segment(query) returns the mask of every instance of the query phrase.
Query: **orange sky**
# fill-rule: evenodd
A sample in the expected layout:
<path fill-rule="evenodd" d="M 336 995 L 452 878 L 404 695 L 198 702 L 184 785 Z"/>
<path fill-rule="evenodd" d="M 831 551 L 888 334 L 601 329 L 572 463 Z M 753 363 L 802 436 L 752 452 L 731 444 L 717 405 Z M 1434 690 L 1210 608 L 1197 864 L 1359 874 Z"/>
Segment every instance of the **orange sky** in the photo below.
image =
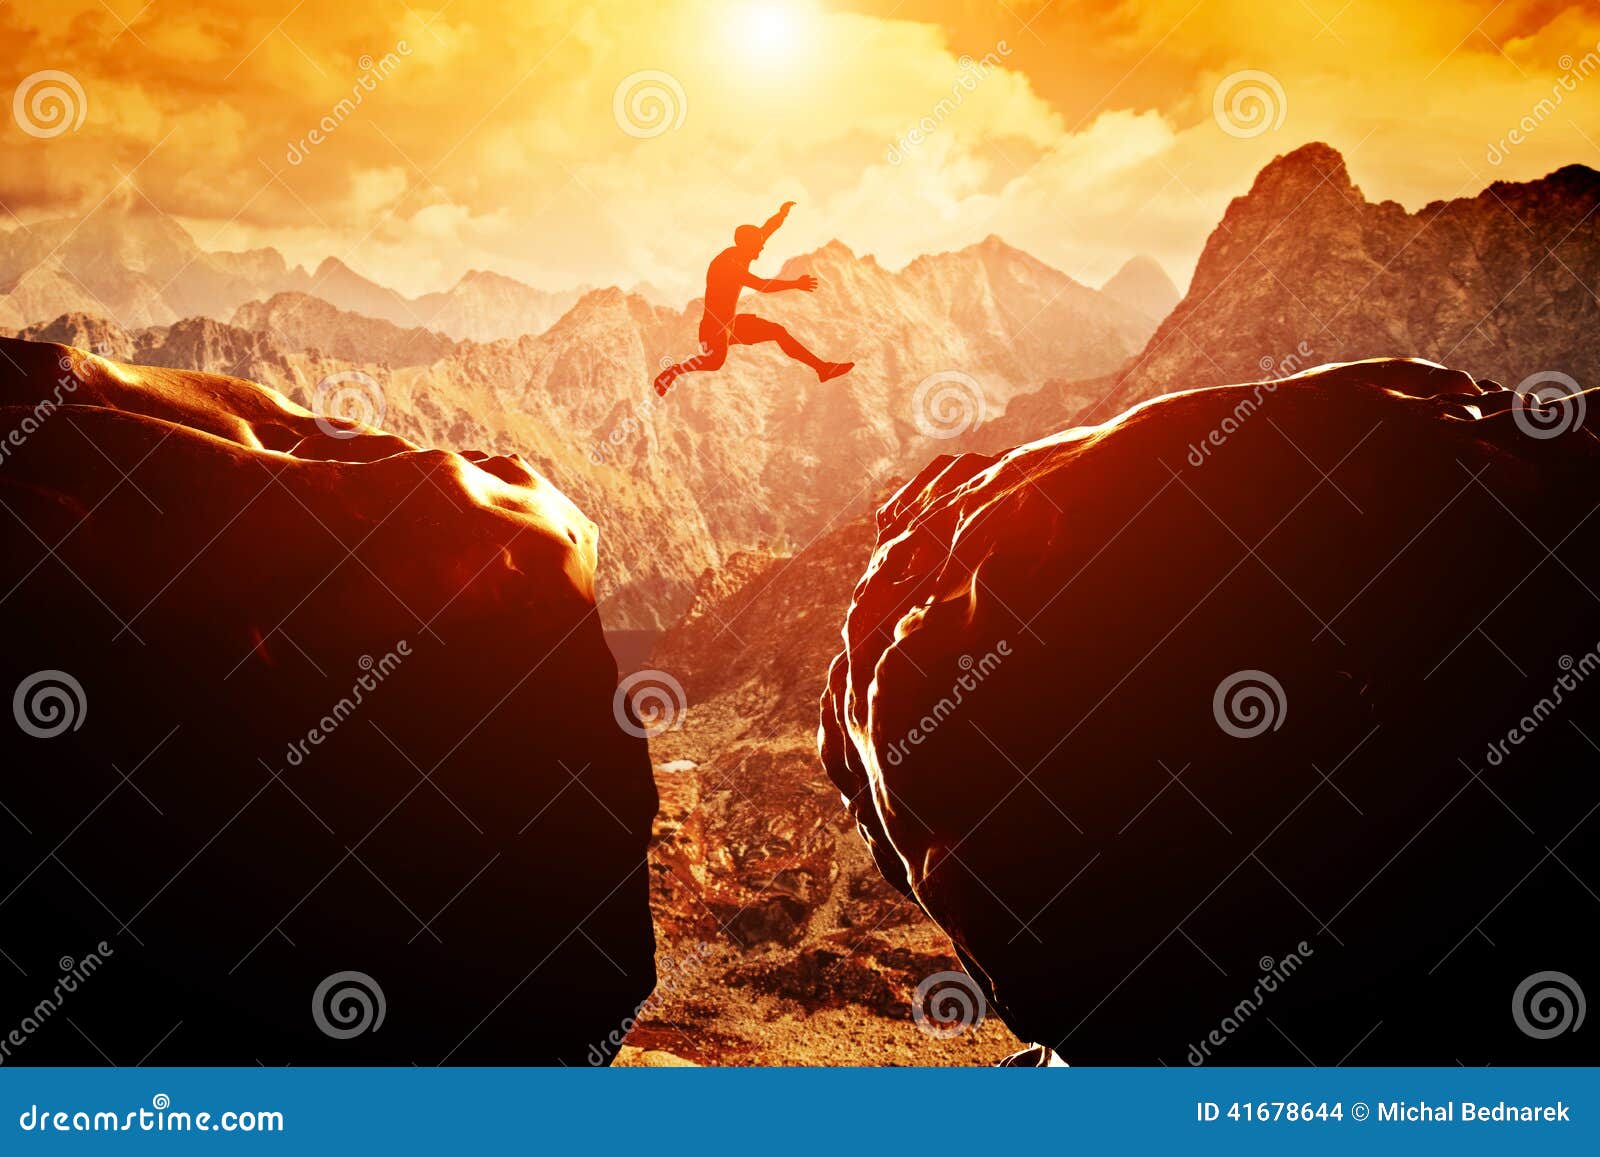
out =
<path fill-rule="evenodd" d="M 1096 285 L 1135 252 L 1155 255 L 1182 284 L 1221 211 L 1270 157 L 1317 138 L 1341 148 L 1366 195 L 1407 205 L 1478 192 L 1491 179 L 1528 179 L 1574 161 L 1600 167 L 1600 5 L 1537 0 L 1436 0 L 1402 9 L 1381 0 L 1179 0 L 971 3 L 960 0 L 686 0 L 682 3 L 393 0 L 148 0 L 0 3 L 0 77 L 15 99 L 0 132 L 0 224 L 136 201 L 176 216 L 210 249 L 274 244 L 296 261 L 332 256 L 407 293 L 445 287 L 468 268 L 492 268 L 546 287 L 647 281 L 689 294 L 736 223 L 764 218 L 782 199 L 800 202 L 768 264 L 834 237 L 891 265 L 998 234 Z M 1245 70 L 1264 74 L 1270 124 L 1222 126 L 1214 110 L 1219 80 Z M 29 101 L 46 69 L 66 73 L 82 92 L 82 124 L 62 126 Z M 618 83 L 647 71 L 671 105 L 664 123 L 632 122 Z M 1526 116 L 1534 127 L 1495 164 L 1488 154 Z"/>

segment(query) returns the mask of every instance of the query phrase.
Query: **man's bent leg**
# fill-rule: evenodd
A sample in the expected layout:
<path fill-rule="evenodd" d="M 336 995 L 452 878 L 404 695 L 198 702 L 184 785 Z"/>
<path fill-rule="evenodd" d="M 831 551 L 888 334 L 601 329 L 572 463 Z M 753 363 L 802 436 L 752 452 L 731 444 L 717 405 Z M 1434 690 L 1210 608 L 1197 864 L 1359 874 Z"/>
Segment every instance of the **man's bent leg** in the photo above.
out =
<path fill-rule="evenodd" d="M 735 317 L 732 333 L 733 341 L 738 344 L 753 345 L 768 341 L 776 342 L 786 355 L 808 366 L 819 373 L 830 364 L 813 354 L 781 325 L 753 315 L 741 314 Z"/>

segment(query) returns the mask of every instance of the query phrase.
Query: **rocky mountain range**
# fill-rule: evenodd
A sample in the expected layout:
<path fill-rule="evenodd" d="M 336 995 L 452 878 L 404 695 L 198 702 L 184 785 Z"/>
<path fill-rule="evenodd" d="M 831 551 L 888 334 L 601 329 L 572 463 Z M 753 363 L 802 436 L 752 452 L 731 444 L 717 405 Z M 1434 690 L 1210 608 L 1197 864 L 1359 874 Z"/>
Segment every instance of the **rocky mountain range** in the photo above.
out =
<path fill-rule="evenodd" d="M 473 445 L 525 455 L 598 518 L 610 542 L 600 581 L 609 626 L 664 627 L 682 613 L 700 573 L 740 550 L 796 551 L 839 521 L 864 511 L 876 479 L 913 470 L 927 455 L 970 442 L 1013 401 L 1045 381 L 1107 374 L 1136 354 L 1155 321 L 993 237 L 964 250 L 924 257 L 895 272 L 837 242 L 783 264 L 780 277 L 811 271 L 822 283 L 816 294 L 750 295 L 745 307 L 782 322 L 824 354 L 854 357 L 855 372 L 825 385 L 771 347 L 738 349 L 719 374 L 686 377 L 664 402 L 648 386 L 661 364 L 695 352 L 698 306 L 671 310 L 614 288 L 586 293 L 548 329 L 494 342 L 457 341 L 406 319 L 413 304 L 331 262 L 318 269 L 326 290 L 361 310 L 341 309 L 320 294 L 287 291 L 236 306 L 228 321 L 191 317 L 170 324 L 123 327 L 87 311 L 11 330 L 22 337 L 76 344 L 132 361 L 248 377 L 317 409 L 317 384 L 332 375 L 355 375 L 366 406 L 354 415 L 429 445 Z M 166 273 L 181 262 L 148 263 Z"/>
<path fill-rule="evenodd" d="M 1466 367 L 1474 374 L 1514 386 L 1532 374 L 1554 371 L 1591 385 L 1600 371 L 1600 349 L 1591 338 L 1600 326 L 1600 171 L 1574 163 L 1528 183 L 1495 182 L 1473 196 L 1434 202 L 1412 213 L 1393 201 L 1372 203 L 1352 181 L 1340 152 L 1315 142 L 1279 157 L 1260 171 L 1248 193 L 1233 201 L 1205 246 L 1188 292 L 1094 416 L 1107 418 L 1127 405 L 1171 390 L 1264 378 L 1328 362 L 1405 354 Z"/>
<path fill-rule="evenodd" d="M 268 248 L 236 252 L 204 250 L 184 227 L 149 205 L 132 203 L 116 197 L 81 218 L 60 218 L 0 231 L 0 326 L 16 328 L 47 322 L 69 312 L 98 316 L 129 327 L 170 324 L 191 315 L 226 320 L 241 305 L 283 293 L 311 294 L 336 307 L 403 327 L 434 329 L 459 340 L 487 341 L 545 329 L 573 304 L 583 291 L 547 292 L 492 272 L 470 271 L 448 290 L 409 299 L 358 274 L 334 256 L 327 258 L 313 271 L 290 265 L 278 251 Z"/>

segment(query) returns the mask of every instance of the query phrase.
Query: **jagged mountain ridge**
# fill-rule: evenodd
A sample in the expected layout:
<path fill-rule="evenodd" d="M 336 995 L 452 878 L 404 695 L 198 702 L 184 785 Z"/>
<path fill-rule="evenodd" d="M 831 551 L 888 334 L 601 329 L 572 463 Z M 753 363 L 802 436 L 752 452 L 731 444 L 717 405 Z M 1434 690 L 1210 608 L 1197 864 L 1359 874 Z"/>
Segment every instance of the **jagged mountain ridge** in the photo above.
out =
<path fill-rule="evenodd" d="M 1475 196 L 1431 203 L 1412 214 L 1393 201 L 1373 203 L 1352 183 L 1342 154 L 1325 144 L 1311 143 L 1277 158 L 1260 171 L 1248 193 L 1234 200 L 1206 245 L 1187 293 L 1093 417 L 1104 418 L 1134 402 L 1174 389 L 1258 379 L 1330 361 L 1405 354 L 1466 366 L 1477 375 L 1515 385 L 1533 372 L 1558 371 L 1591 385 L 1600 369 L 1600 350 L 1592 340 L 1600 315 L 1593 287 L 1600 285 L 1600 173 L 1584 165 L 1568 165 L 1537 181 L 1493 183 Z"/>
<path fill-rule="evenodd" d="M 583 290 L 544 291 L 497 273 L 469 270 L 451 289 L 410 299 L 359 274 L 335 257 L 328 257 L 313 271 L 290 265 L 277 250 L 205 251 L 182 225 L 151 208 L 131 204 L 118 197 L 81 218 L 51 219 L 0 233 L 0 325 L 20 329 L 75 312 L 102 316 L 130 328 L 170 324 L 191 315 L 225 320 L 244 304 L 287 292 L 315 295 L 341 309 L 364 314 L 402 328 L 437 329 L 458 340 L 492 340 L 545 329 L 574 303 Z"/>
<path fill-rule="evenodd" d="M 796 551 L 839 520 L 864 511 L 875 477 L 909 473 L 926 457 L 980 435 L 982 424 L 955 439 L 939 438 L 915 407 L 919 382 L 956 370 L 984 395 L 968 418 L 995 421 L 1007 402 L 1048 379 L 1116 368 L 1136 351 L 1152 323 L 995 238 L 967 250 L 928 257 L 897 273 L 836 243 L 786 264 L 783 277 L 808 268 L 824 283 L 816 294 L 747 295 L 745 308 L 783 322 L 824 354 L 855 357 L 857 370 L 827 385 L 770 347 L 736 349 L 721 373 L 687 377 L 664 403 L 648 387 L 664 360 L 684 359 L 697 349 L 698 305 L 675 311 L 612 288 L 588 293 L 544 332 L 491 343 L 440 342 L 440 335 L 339 311 L 317 298 L 293 295 L 240 307 L 232 324 L 193 318 L 173 326 L 125 329 L 80 315 L 22 329 L 19 336 L 88 345 L 131 360 L 251 377 L 309 406 L 318 380 L 338 370 L 359 369 L 375 383 L 385 427 L 428 444 L 487 446 L 534 460 L 605 526 L 609 547 L 601 580 L 608 623 L 626 628 L 672 623 L 687 602 L 696 576 L 733 552 L 768 543 L 776 550 Z"/>

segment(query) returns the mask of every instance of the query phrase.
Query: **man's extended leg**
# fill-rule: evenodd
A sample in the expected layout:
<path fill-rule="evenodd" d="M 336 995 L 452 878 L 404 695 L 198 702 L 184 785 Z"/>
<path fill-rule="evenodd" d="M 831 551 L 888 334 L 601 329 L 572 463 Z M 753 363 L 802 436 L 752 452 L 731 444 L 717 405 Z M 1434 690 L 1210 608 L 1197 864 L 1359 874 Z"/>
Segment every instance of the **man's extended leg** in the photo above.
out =
<path fill-rule="evenodd" d="M 822 382 L 848 371 L 854 363 L 827 362 L 813 354 L 781 325 L 751 314 L 740 314 L 735 317 L 731 339 L 737 344 L 753 345 L 768 341 L 776 342 L 786 355 L 812 368 Z"/>
<path fill-rule="evenodd" d="M 678 377 L 685 373 L 718 370 L 724 363 L 728 349 L 726 340 L 707 339 L 702 336 L 700 353 L 679 363 L 667 367 L 655 378 L 654 387 L 657 394 L 664 397 Z"/>

